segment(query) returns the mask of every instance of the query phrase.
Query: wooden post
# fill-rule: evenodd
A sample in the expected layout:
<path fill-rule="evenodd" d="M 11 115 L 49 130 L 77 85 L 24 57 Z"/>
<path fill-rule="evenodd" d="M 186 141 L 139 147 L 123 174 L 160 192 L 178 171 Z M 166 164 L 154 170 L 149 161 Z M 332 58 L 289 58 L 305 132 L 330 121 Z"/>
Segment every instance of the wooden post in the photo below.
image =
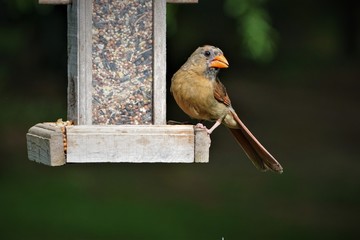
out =
<path fill-rule="evenodd" d="M 30 129 L 27 135 L 29 159 L 53 166 L 66 163 L 106 162 L 208 162 L 210 141 L 208 134 L 203 130 L 194 130 L 193 125 L 166 125 L 166 2 L 175 3 L 196 3 L 196 0 L 120 0 L 116 1 L 104 0 L 81 0 L 63 1 L 39 0 L 40 3 L 54 3 L 68 4 L 68 119 L 76 124 L 65 128 L 65 139 L 67 146 L 66 155 L 58 126 L 48 123 L 37 125 Z"/>
<path fill-rule="evenodd" d="M 194 128 L 195 133 L 194 131 L 195 139 L 194 138 L 195 151 L 194 162 L 197 163 L 205 163 L 209 162 L 209 149 L 211 144 L 211 140 L 208 133 L 204 129 Z"/>
<path fill-rule="evenodd" d="M 92 16 L 93 7 L 92 1 L 86 0 L 73 0 L 71 5 L 68 5 L 68 118 L 79 125 L 92 125 L 92 93 L 93 91 L 92 84 Z"/>
<path fill-rule="evenodd" d="M 154 82 L 153 87 L 154 95 L 154 110 L 153 112 L 154 116 L 153 120 L 153 124 L 158 125 L 162 125 L 166 124 L 166 15 L 166 2 L 162 0 L 153 0 L 154 8 L 153 16 L 154 26 L 154 31 L 153 35 L 154 39 L 154 76 Z"/>
<path fill-rule="evenodd" d="M 64 144 L 64 137 L 62 127 L 58 126 L 54 123 L 46 123 L 42 124 L 40 123 L 30 128 L 27 134 L 28 158 L 33 161 L 39 162 L 47 165 L 54 166 L 60 166 L 66 163 L 65 157 Z"/>

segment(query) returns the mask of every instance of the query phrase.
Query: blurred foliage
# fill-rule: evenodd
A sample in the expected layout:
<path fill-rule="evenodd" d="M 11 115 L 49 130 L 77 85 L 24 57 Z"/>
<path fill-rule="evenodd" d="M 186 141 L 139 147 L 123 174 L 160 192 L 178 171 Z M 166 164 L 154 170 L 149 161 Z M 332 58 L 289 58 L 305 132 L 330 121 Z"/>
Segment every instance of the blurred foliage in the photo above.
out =
<path fill-rule="evenodd" d="M 51 13 L 54 6 L 52 5 L 46 5 L 38 4 L 38 0 L 13 0 L 11 1 L 7 1 L 7 8 L 6 10 L 11 12 L 12 13 L 8 16 L 15 16 L 13 17 L 24 15 L 22 14 L 27 14 L 35 12 L 38 14 L 41 14 L 46 15 Z"/>
<path fill-rule="evenodd" d="M 21 0 L 15 0 L 13 1 L 8 1 L 10 2 L 9 7 L 12 8 L 16 9 L 19 13 L 23 13 L 31 11 L 32 8 L 37 5 L 35 1 Z"/>
<path fill-rule="evenodd" d="M 272 61 L 276 53 L 276 48 L 278 37 L 277 31 L 271 26 L 271 20 L 265 6 L 267 0 L 226 0 L 224 3 L 225 14 L 235 19 L 237 32 L 238 36 L 238 40 L 241 44 L 241 52 L 246 57 L 257 62 L 267 62 Z M 172 35 L 177 33 L 178 28 L 177 11 L 179 6 L 175 4 L 168 4 L 167 9 L 167 14 L 168 34 Z"/>
<path fill-rule="evenodd" d="M 0 1 L 0 92 L 3 98 L 5 95 L 15 94 L 19 96 L 28 93 L 28 89 L 37 86 L 36 91 L 44 92 L 55 91 L 57 83 L 53 83 L 48 79 L 61 79 L 66 81 L 66 50 L 66 6 L 57 7 L 53 5 L 40 5 L 37 1 L 21 0 L 16 0 L 12 1 Z M 42 66 L 42 71 L 36 70 L 38 66 Z M 54 53 L 60 57 L 53 58 Z M 9 89 L 16 89 L 16 91 L 9 91 Z M 57 73 L 63 74 L 62 76 Z"/>
<path fill-rule="evenodd" d="M 174 4 L 167 4 L 166 20 L 167 24 L 167 35 L 174 35 L 177 31 L 177 18 L 176 20 L 178 5 Z"/>
<path fill-rule="evenodd" d="M 274 56 L 276 48 L 277 32 L 270 24 L 270 18 L 268 13 L 264 7 L 266 0 L 225 0 L 225 10 L 227 14 L 235 18 L 237 23 L 237 31 L 244 51 L 250 59 L 258 61 L 264 61 L 266 62 L 272 60 Z"/>

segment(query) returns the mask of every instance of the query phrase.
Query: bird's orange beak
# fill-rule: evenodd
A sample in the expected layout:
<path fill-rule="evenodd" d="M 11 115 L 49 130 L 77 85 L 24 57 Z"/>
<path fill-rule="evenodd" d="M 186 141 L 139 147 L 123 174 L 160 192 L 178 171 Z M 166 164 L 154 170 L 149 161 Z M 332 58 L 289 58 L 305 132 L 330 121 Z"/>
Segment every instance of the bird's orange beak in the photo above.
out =
<path fill-rule="evenodd" d="M 215 56 L 213 60 L 210 63 L 210 67 L 217 68 L 228 68 L 229 64 L 227 60 L 224 56 L 225 55 L 217 55 L 219 56 Z"/>

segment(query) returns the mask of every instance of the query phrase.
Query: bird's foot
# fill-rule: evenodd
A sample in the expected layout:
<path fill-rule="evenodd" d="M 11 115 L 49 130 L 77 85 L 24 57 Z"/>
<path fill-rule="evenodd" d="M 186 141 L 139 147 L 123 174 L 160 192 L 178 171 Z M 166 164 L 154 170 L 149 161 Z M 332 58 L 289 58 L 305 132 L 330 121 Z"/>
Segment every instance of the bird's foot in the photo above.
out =
<path fill-rule="evenodd" d="M 201 123 L 197 123 L 195 126 L 195 128 L 203 129 L 207 131 L 206 132 L 210 135 L 212 131 L 209 130 L 206 126 Z"/>

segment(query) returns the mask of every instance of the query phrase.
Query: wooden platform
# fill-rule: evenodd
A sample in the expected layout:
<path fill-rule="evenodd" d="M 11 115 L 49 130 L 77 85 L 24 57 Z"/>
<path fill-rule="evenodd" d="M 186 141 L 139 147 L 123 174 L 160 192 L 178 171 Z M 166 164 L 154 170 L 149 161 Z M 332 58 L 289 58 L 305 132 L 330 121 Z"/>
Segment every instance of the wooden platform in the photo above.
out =
<path fill-rule="evenodd" d="M 30 160 L 35 161 L 52 166 L 59 166 L 68 163 L 103 163 L 107 162 L 118 163 L 181 163 L 208 162 L 209 155 L 210 139 L 206 131 L 200 129 L 196 129 L 191 125 L 150 125 L 146 126 L 142 125 L 103 125 L 105 126 L 91 125 L 67 126 L 65 127 L 57 126 L 56 123 L 42 123 L 36 125 L 29 129 L 27 136 L 28 156 Z"/>

